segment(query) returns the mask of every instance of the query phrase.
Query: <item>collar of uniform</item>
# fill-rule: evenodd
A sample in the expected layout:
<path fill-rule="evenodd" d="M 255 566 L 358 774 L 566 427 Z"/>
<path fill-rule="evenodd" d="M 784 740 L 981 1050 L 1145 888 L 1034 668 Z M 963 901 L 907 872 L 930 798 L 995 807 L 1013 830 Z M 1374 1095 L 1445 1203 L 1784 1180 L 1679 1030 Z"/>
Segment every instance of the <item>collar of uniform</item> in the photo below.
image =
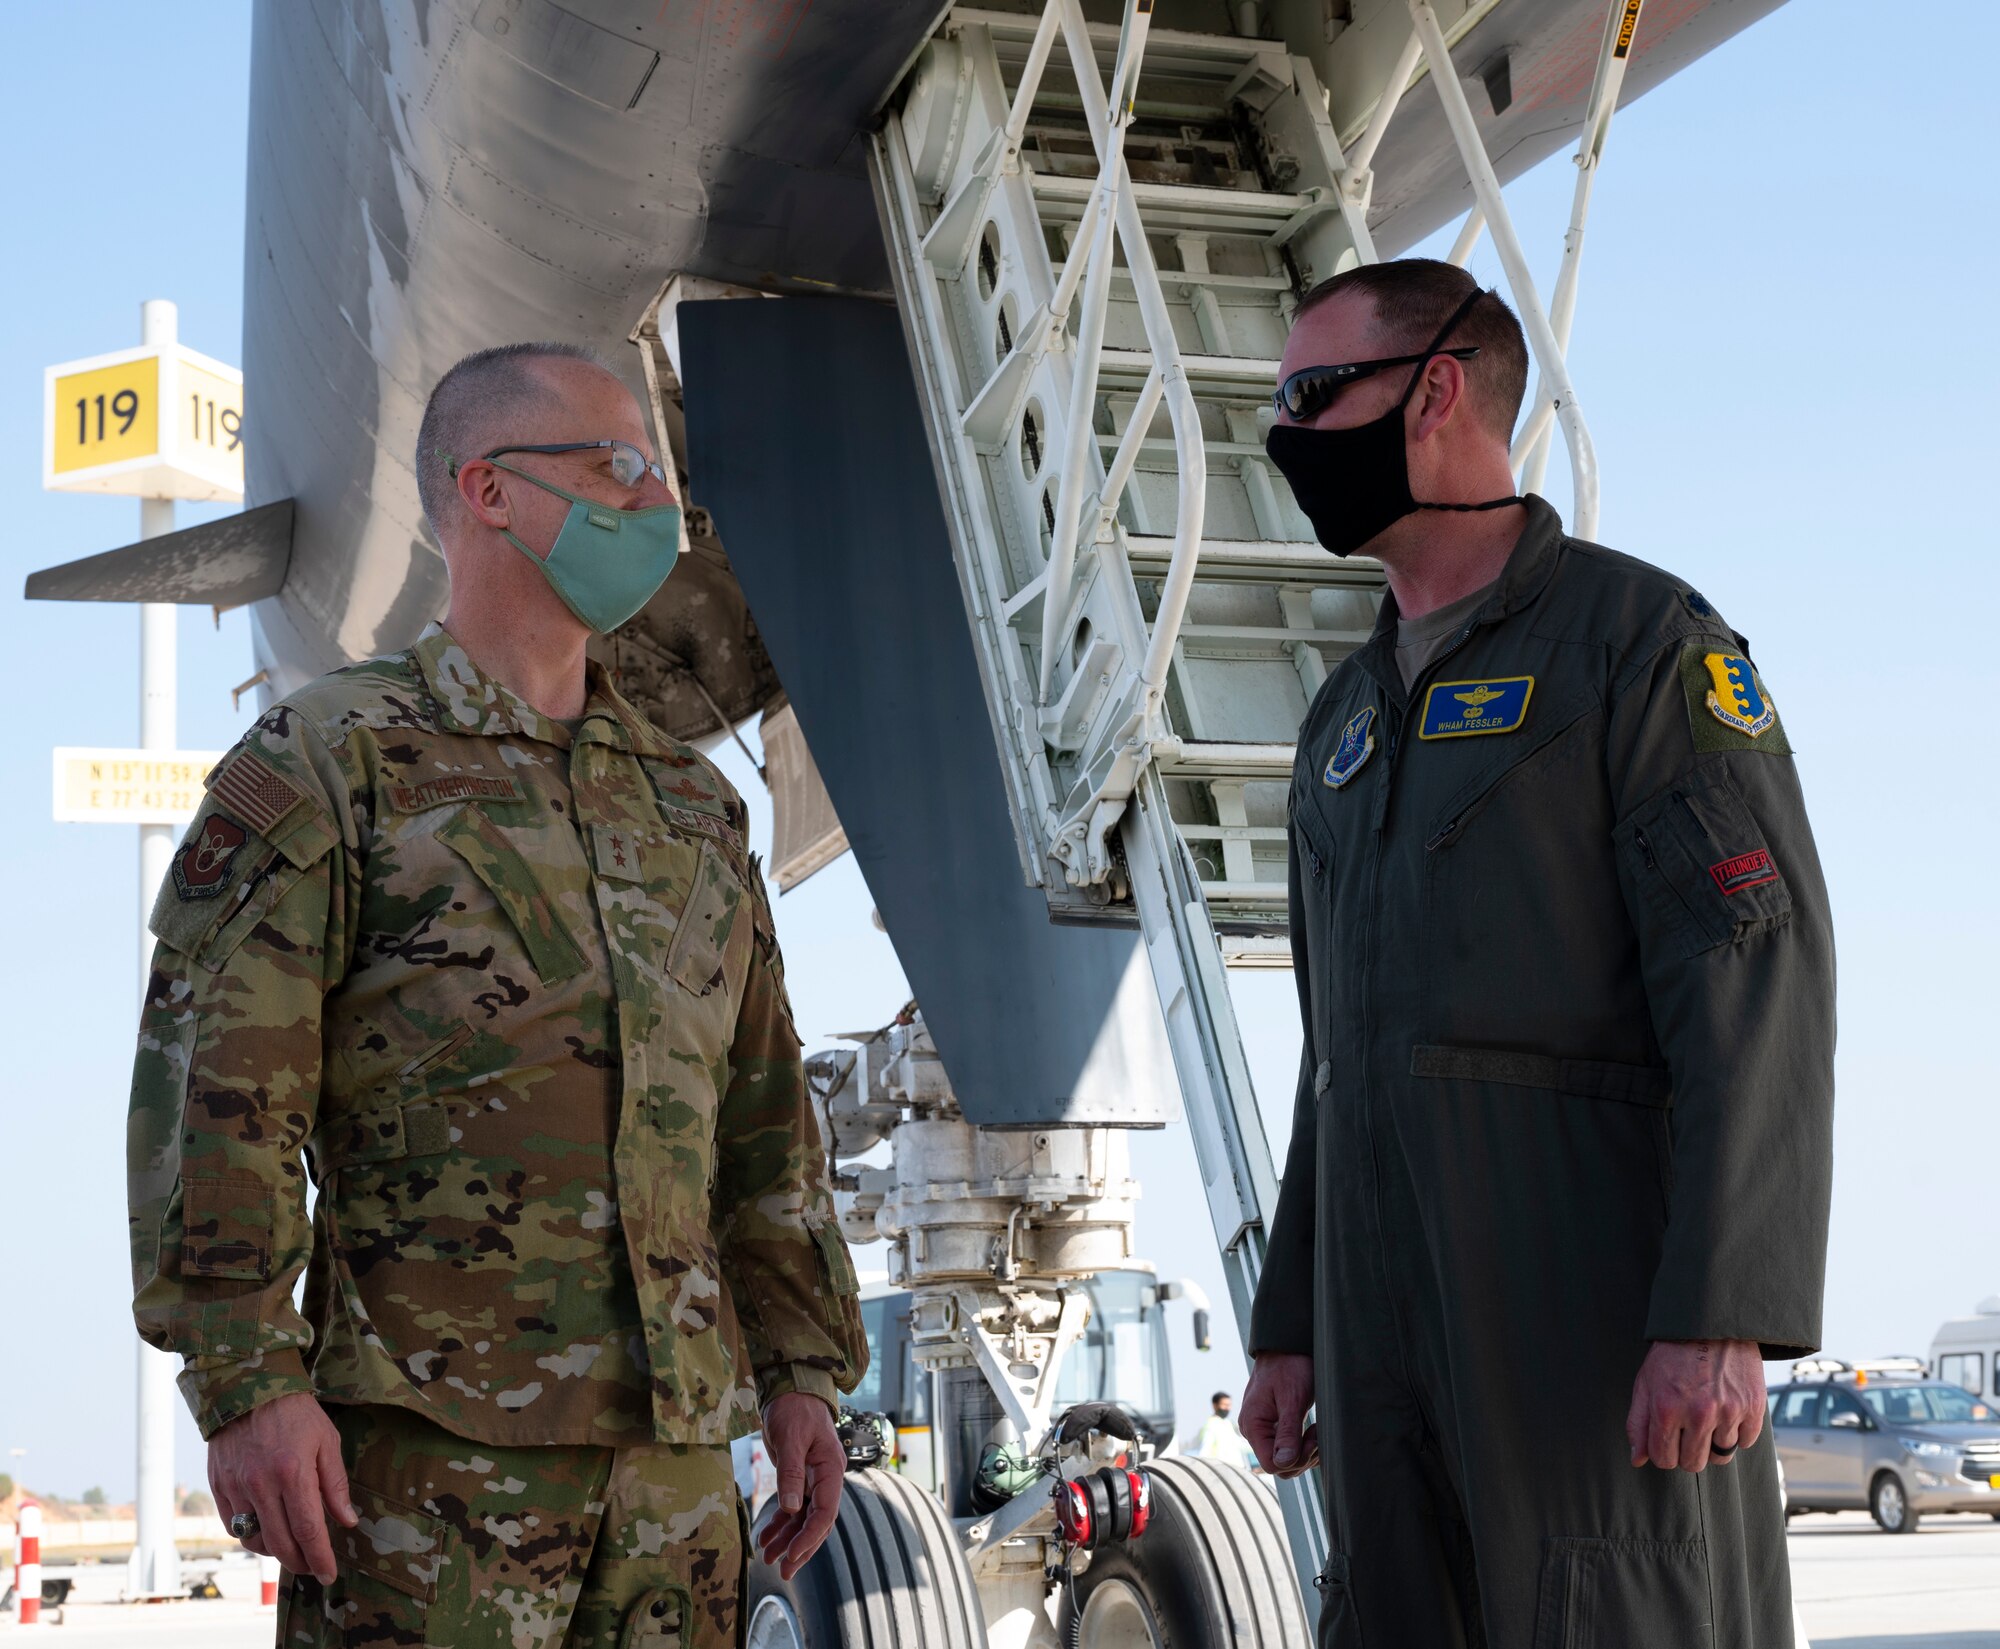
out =
<path fill-rule="evenodd" d="M 1526 607 L 1540 594 L 1555 570 L 1562 535 L 1562 521 L 1553 506 L 1537 494 L 1525 494 L 1524 499 L 1524 520 L 1522 531 L 1500 577 L 1494 597 L 1476 615 L 1478 622 L 1488 622 Z"/>
<path fill-rule="evenodd" d="M 476 665 L 465 648 L 436 621 L 427 626 L 411 653 L 447 728 L 480 736 L 519 735 L 567 749 L 572 741 L 567 731 Z"/>
<path fill-rule="evenodd" d="M 1525 494 L 1523 528 L 1496 584 L 1494 595 L 1471 617 L 1473 625 L 1491 623 L 1530 604 L 1541 592 L 1553 573 L 1562 536 L 1561 518 L 1551 505 L 1537 494 Z M 1352 657 L 1401 704 L 1404 697 L 1400 672 L 1394 664 L 1393 654 L 1400 614 L 1392 591 L 1386 590 L 1370 639 Z"/>
<path fill-rule="evenodd" d="M 577 737 L 580 742 L 602 742 L 643 755 L 662 756 L 668 754 L 667 743 L 646 717 L 630 704 L 613 686 L 609 671 L 595 660 L 587 662 L 585 719 L 579 728 Z"/>

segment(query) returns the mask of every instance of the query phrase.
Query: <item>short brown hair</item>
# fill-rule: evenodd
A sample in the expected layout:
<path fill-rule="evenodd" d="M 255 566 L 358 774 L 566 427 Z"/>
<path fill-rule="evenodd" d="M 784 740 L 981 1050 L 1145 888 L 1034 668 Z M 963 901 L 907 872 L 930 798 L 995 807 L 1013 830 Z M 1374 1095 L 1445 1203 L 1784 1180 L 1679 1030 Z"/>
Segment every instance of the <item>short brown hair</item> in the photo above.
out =
<path fill-rule="evenodd" d="M 1363 292 L 1372 300 L 1374 318 L 1388 348 L 1395 353 L 1412 353 L 1428 346 L 1456 309 L 1478 288 L 1475 280 L 1464 268 L 1436 259 L 1409 258 L 1356 266 L 1318 283 L 1301 299 L 1293 324 L 1319 305 L 1346 292 Z M 1504 439 L 1510 437 L 1526 391 L 1529 360 L 1522 329 L 1513 311 L 1496 292 L 1488 291 L 1457 324 L 1446 343 L 1477 346 L 1482 352 L 1466 371 L 1473 401 L 1490 427 Z"/>
<path fill-rule="evenodd" d="M 501 438 L 498 431 L 520 407 L 550 398 L 554 392 L 532 369 L 540 361 L 578 361 L 608 371 L 599 355 L 586 347 L 564 342 L 525 342 L 485 348 L 460 359 L 439 380 L 430 394 L 420 423 L 415 466 L 421 504 L 434 532 L 439 532 L 456 498 L 455 464 L 468 463 Z"/>

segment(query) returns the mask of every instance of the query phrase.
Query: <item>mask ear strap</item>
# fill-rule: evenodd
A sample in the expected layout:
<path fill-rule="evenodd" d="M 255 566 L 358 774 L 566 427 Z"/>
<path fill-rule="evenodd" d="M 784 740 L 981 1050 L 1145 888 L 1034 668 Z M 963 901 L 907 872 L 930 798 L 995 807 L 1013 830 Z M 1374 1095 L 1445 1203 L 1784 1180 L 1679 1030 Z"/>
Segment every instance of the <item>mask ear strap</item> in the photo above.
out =
<path fill-rule="evenodd" d="M 1399 411 L 1405 408 L 1421 382 L 1429 360 L 1435 357 L 1453 331 L 1472 309 L 1488 293 L 1476 286 L 1474 290 L 1457 308 L 1432 340 L 1418 363 L 1409 386 L 1398 406 Z"/>

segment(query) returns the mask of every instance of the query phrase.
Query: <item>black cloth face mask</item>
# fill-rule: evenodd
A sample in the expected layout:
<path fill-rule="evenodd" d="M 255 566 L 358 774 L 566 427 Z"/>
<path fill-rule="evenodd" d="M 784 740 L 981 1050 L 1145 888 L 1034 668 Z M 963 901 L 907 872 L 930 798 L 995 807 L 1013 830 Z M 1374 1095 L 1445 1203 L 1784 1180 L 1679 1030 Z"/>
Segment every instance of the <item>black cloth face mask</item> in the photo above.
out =
<path fill-rule="evenodd" d="M 1322 546 L 1340 557 L 1351 556 L 1398 520 L 1423 508 L 1469 512 L 1501 508 L 1521 502 L 1515 494 L 1475 504 L 1426 504 L 1415 500 L 1410 489 L 1403 416 L 1428 364 L 1458 324 L 1485 293 L 1477 287 L 1450 317 L 1416 363 L 1409 387 L 1397 405 L 1375 420 L 1349 428 L 1325 429 L 1296 424 L 1273 425 L 1267 437 L 1266 453 L 1283 475 Z"/>

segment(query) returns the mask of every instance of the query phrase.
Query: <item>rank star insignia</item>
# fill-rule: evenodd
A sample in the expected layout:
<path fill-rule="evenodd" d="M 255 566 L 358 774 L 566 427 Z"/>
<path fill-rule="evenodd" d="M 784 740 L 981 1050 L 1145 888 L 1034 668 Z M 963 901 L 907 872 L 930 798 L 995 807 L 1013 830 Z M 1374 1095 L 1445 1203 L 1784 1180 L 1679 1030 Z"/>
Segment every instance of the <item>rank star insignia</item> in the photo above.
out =
<path fill-rule="evenodd" d="M 1768 731 L 1776 722 L 1776 712 L 1765 697 L 1750 662 L 1739 654 L 1713 652 L 1705 655 L 1703 662 L 1714 688 L 1706 697 L 1707 707 L 1717 720 L 1753 739 Z"/>
<path fill-rule="evenodd" d="M 1372 729 L 1378 712 L 1374 706 L 1368 706 L 1355 714 L 1344 726 L 1336 749 L 1323 770 L 1323 784 L 1337 789 L 1345 785 L 1365 764 L 1376 747 Z"/>
<path fill-rule="evenodd" d="M 248 839 L 248 832 L 232 820 L 220 815 L 213 815 L 201 822 L 198 831 L 187 839 L 172 861 L 172 874 L 178 896 L 184 901 L 218 897 L 228 885 L 236 856 Z"/>

